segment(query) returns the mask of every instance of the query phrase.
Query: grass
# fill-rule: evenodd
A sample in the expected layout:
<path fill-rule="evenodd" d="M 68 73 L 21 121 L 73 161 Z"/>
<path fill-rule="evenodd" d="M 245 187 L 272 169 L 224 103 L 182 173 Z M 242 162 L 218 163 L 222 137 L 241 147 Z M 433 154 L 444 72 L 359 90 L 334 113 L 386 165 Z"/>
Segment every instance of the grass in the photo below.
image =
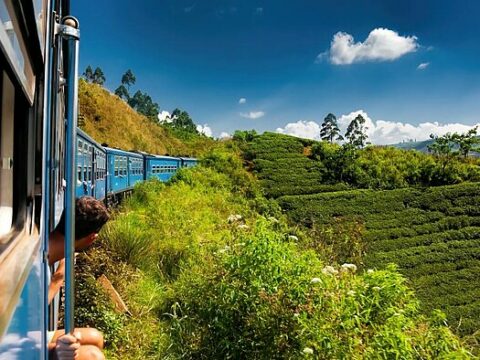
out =
<path fill-rule="evenodd" d="M 168 154 L 174 156 L 198 156 L 218 145 L 213 139 L 199 135 L 181 139 L 173 132 L 153 122 L 146 117 L 139 114 L 121 99 L 101 86 L 80 81 L 79 88 L 80 117 L 79 126 L 98 142 L 107 144 L 111 147 L 115 147 L 127 150 L 138 150 L 161 155 Z"/>

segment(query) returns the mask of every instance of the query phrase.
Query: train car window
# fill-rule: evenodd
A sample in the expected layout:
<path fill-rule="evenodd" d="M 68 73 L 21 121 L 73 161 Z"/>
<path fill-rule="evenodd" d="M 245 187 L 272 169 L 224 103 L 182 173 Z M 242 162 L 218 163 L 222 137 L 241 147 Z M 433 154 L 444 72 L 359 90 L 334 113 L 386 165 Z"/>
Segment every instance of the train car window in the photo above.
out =
<path fill-rule="evenodd" d="M 13 67 L 16 77 L 22 85 L 22 89 L 31 103 L 33 103 L 35 84 L 35 78 L 33 70 L 24 40 L 21 32 L 20 25 L 15 12 L 15 7 L 12 0 L 0 0 L 0 40 L 3 50 Z"/>
<path fill-rule="evenodd" d="M 114 176 L 118 176 L 118 164 L 117 157 L 114 157 Z"/>
<path fill-rule="evenodd" d="M 0 158 L 1 162 L 0 177 L 0 236 L 4 235 L 9 232 L 12 226 L 13 218 L 13 177 L 14 155 L 14 113 L 15 89 L 7 74 L 3 72 L 1 108 L 0 146 Z"/>

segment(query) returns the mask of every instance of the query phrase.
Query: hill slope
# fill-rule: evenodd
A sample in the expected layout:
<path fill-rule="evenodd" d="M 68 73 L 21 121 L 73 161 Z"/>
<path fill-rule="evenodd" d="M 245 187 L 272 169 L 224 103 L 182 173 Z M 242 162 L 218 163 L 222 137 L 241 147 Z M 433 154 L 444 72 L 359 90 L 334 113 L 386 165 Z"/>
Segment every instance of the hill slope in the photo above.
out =
<path fill-rule="evenodd" d="M 422 302 L 422 306 L 427 313 L 437 308 L 445 311 L 452 327 L 456 328 L 463 335 L 472 334 L 480 329 L 480 183 L 420 189 L 407 188 L 388 191 L 361 190 L 298 196 L 286 196 L 279 199 L 282 207 L 294 221 L 307 225 L 326 226 L 331 231 L 335 231 L 334 219 L 341 219 L 345 221 L 360 222 L 364 228 L 363 239 L 366 252 L 363 262 L 366 268 L 384 268 L 390 263 L 397 263 L 400 271 L 409 278 Z"/>
<path fill-rule="evenodd" d="M 169 130 L 151 121 L 144 116 L 139 114 L 121 99 L 109 92 L 101 86 L 80 81 L 79 92 L 80 114 L 79 127 L 100 143 L 106 143 L 110 146 L 128 150 L 139 150 L 156 154 L 167 154 L 175 156 L 197 156 L 215 145 L 215 141 L 204 136 L 193 136 L 187 140 L 182 140 L 178 138 Z"/>

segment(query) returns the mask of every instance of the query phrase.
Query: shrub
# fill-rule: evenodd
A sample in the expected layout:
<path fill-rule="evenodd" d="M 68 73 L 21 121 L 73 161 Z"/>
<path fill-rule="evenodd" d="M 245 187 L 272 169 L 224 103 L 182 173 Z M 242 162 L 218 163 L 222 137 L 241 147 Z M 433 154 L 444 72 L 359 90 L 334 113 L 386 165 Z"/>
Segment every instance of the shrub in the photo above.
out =
<path fill-rule="evenodd" d="M 312 251 L 299 251 L 296 244 L 286 241 L 284 236 L 272 230 L 266 221 L 260 221 L 255 228 L 254 235 L 241 236 L 233 245 L 218 252 L 214 265 L 207 268 L 200 264 L 183 273 L 173 288 L 170 300 L 170 318 L 171 356 L 176 357 L 201 359 L 224 358 L 285 359 L 303 358 L 310 354 L 316 358 L 393 358 L 410 359 L 469 358 L 442 320 L 429 322 L 418 314 L 418 305 L 403 278 L 392 267 L 359 275 L 354 274 L 355 268 L 352 264 L 340 269 L 325 267 Z"/>

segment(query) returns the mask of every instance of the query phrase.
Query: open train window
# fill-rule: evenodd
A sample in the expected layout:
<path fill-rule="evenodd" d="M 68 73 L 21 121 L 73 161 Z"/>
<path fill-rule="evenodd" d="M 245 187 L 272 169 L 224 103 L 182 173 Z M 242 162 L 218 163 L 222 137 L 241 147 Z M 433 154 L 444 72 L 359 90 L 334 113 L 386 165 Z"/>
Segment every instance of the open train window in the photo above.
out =
<path fill-rule="evenodd" d="M 0 138 L 0 192 L 0 237 L 9 232 L 12 226 L 13 218 L 13 177 L 14 155 L 14 115 L 15 89 L 7 74 L 4 71 L 1 82 L 1 115 Z"/>

